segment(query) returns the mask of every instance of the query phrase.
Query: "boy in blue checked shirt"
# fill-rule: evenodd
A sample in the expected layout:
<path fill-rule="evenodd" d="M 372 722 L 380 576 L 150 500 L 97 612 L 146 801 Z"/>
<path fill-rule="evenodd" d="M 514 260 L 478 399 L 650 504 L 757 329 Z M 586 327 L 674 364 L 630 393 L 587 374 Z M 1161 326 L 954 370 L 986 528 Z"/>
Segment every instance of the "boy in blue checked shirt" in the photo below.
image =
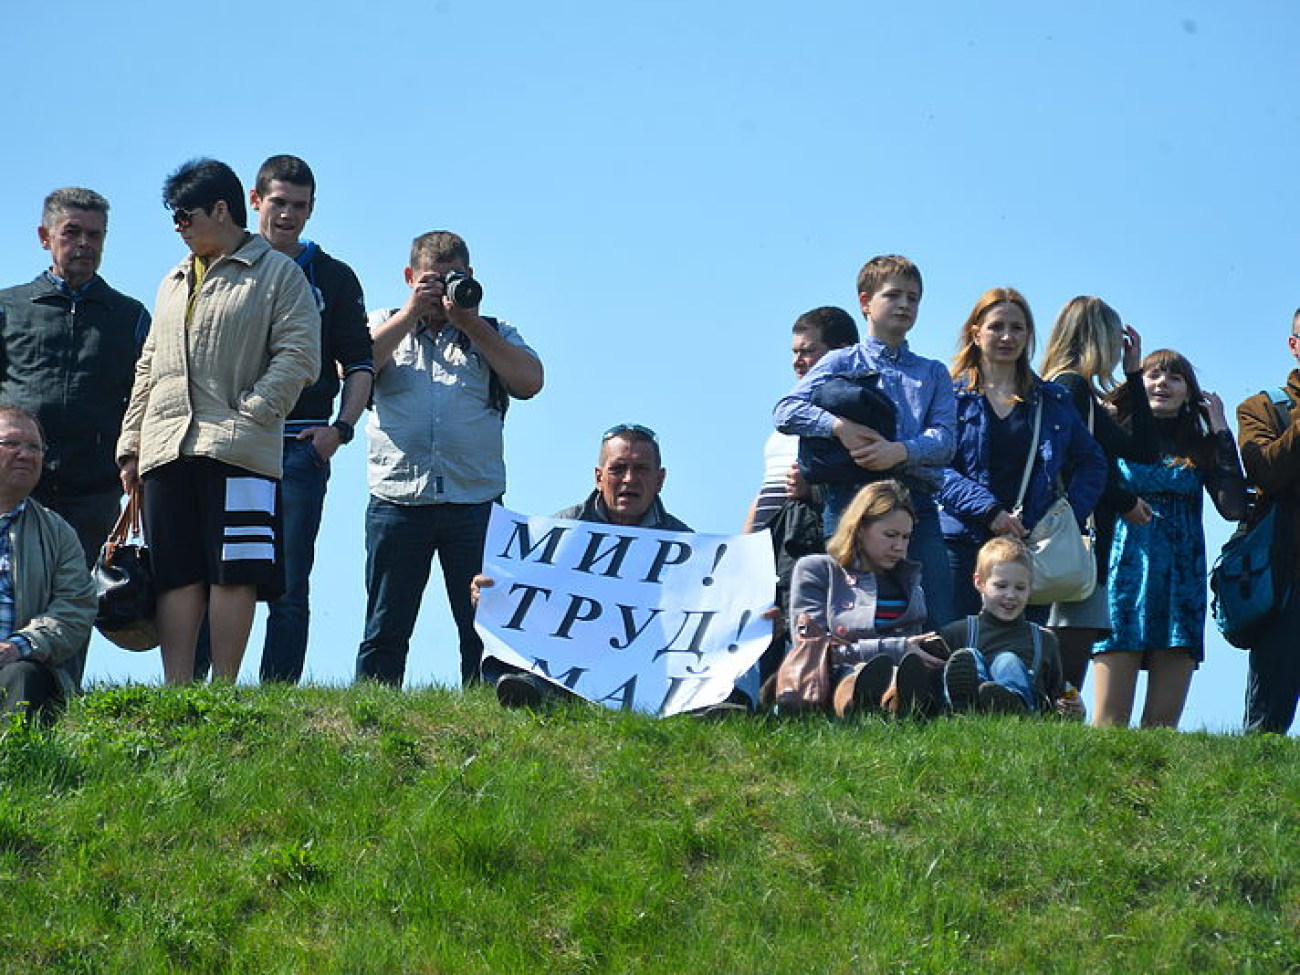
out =
<path fill-rule="evenodd" d="M 859 303 L 867 322 L 867 336 L 858 344 L 828 353 L 774 408 L 774 424 L 781 433 L 837 439 L 863 472 L 859 482 L 826 484 L 823 520 L 826 537 L 832 536 L 843 510 L 865 482 L 897 477 L 909 488 L 917 517 L 907 557 L 920 562 L 930 628 L 936 629 L 954 618 L 953 587 L 935 499 L 955 443 L 955 401 L 951 377 L 943 363 L 914 354 L 905 340 L 916 319 L 923 287 L 920 271 L 913 262 L 896 254 L 871 258 L 858 273 Z M 896 412 L 896 440 L 887 439 L 874 429 L 830 413 L 812 402 L 816 391 L 831 377 L 866 371 L 880 374 L 879 389 L 893 402 Z"/>

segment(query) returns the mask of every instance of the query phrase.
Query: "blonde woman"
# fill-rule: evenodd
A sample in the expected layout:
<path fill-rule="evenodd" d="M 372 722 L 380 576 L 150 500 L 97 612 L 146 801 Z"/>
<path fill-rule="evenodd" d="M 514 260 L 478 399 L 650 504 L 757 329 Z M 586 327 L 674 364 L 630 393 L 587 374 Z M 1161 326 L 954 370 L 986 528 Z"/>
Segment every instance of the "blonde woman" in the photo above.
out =
<path fill-rule="evenodd" d="M 790 632 L 797 632 L 802 617 L 818 625 L 834 638 L 832 664 L 835 712 L 841 716 L 880 709 L 882 696 L 896 679 L 899 713 L 933 711 L 943 660 L 922 649 L 934 633 L 921 633 L 927 616 L 919 563 L 906 558 L 916 517 L 907 488 L 894 479 L 863 486 L 846 507 L 824 553 L 805 556 L 796 563 L 791 579 Z"/>
<path fill-rule="evenodd" d="M 1133 527 L 1147 524 L 1152 518 L 1151 506 L 1118 478 L 1116 464 L 1119 459 L 1152 464 L 1159 458 L 1155 422 L 1145 396 L 1141 378 L 1142 351 L 1140 334 L 1131 326 L 1123 324 L 1113 308 L 1096 296 L 1077 296 L 1062 307 L 1048 340 L 1040 370 L 1043 377 L 1067 389 L 1077 412 L 1107 456 L 1108 482 L 1095 512 L 1097 584 L 1091 598 L 1079 602 L 1055 604 L 1047 622 L 1057 635 L 1065 678 L 1077 688 L 1083 687 L 1094 643 L 1111 633 L 1107 589 L 1108 555 L 1117 517 Z M 1134 390 L 1127 425 L 1118 424 L 1102 400 L 1123 390 Z M 1122 363 L 1125 381 L 1117 385 L 1113 373 Z"/>

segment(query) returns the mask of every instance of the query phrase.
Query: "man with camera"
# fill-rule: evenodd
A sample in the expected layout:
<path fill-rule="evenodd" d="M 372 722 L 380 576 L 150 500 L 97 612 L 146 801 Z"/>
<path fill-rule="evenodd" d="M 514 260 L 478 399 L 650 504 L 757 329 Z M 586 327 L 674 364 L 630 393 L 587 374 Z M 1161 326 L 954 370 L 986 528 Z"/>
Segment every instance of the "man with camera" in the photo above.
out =
<path fill-rule="evenodd" d="M 404 275 L 411 292 L 403 307 L 370 314 L 375 374 L 372 417 L 368 425 L 370 498 L 366 519 L 367 620 L 357 659 L 356 676 L 401 686 L 410 640 L 435 553 L 439 558 L 449 603 L 458 630 L 462 684 L 477 680 L 483 644 L 474 630 L 469 583 L 480 570 L 491 504 L 504 494 L 503 422 L 509 398 L 530 399 L 543 387 L 542 363 L 511 325 L 477 313 L 482 291 L 473 277 L 466 242 L 454 233 L 436 230 L 415 239 Z"/>

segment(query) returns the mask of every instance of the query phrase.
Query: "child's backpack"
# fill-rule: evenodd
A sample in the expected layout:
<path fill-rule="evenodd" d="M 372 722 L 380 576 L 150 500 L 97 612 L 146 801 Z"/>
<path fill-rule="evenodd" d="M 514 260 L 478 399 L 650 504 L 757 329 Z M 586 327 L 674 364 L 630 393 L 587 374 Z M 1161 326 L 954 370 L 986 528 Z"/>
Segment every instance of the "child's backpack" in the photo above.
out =
<path fill-rule="evenodd" d="M 1227 641 L 1238 648 L 1248 649 L 1285 601 L 1290 592 L 1289 525 L 1280 506 L 1265 499 L 1260 502 L 1224 545 L 1210 574 L 1211 608 L 1216 626 Z M 1289 425 L 1290 400 L 1283 388 L 1263 393 L 1271 398 L 1281 431 Z"/>

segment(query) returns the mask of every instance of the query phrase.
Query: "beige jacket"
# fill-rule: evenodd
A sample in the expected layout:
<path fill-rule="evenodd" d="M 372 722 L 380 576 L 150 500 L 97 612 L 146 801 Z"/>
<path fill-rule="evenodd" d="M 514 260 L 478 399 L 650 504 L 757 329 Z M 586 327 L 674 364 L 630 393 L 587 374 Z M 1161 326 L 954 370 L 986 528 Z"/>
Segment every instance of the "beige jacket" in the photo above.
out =
<path fill-rule="evenodd" d="M 116 452 L 118 460 L 137 455 L 141 474 L 184 456 L 205 456 L 270 477 L 281 477 L 283 423 L 302 389 L 318 376 L 320 365 L 320 319 L 310 285 L 295 262 L 275 250 L 261 237 L 253 234 L 235 252 L 215 262 L 206 273 L 188 326 L 185 319 L 192 272 L 192 255 L 171 271 L 163 280 L 157 293 L 153 325 L 137 365 L 132 393 Z"/>

